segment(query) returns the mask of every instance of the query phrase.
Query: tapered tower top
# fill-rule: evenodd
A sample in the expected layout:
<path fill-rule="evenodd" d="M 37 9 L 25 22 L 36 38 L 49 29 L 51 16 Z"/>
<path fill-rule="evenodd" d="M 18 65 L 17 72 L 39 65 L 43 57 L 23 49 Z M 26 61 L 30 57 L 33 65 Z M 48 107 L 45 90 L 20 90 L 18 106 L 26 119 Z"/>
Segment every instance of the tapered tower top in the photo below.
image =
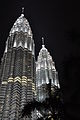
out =
<path fill-rule="evenodd" d="M 22 7 L 22 11 L 20 17 L 18 17 L 18 18 L 14 23 L 10 31 L 9 36 L 7 40 L 5 52 L 6 54 L 8 47 L 9 49 L 13 47 L 18 48 L 19 47 L 26 48 L 31 51 L 34 56 L 34 51 L 35 47 L 33 37 L 32 31 L 28 21 L 25 17 L 24 14 L 24 7 Z"/>
<path fill-rule="evenodd" d="M 28 21 L 24 16 L 24 7 L 22 7 L 22 11 L 21 15 L 15 22 L 12 28 L 11 27 L 10 36 L 16 32 L 20 32 L 23 31 L 21 32 L 26 33 L 30 36 L 32 36 L 32 33 L 31 28 Z"/>
<path fill-rule="evenodd" d="M 47 67 L 51 67 L 50 68 L 52 67 L 55 71 L 56 70 L 54 64 L 53 59 L 52 61 L 52 56 L 51 56 L 49 51 L 48 53 L 48 51 L 44 44 L 44 38 L 42 36 L 42 48 L 40 50 L 37 60 L 37 62 L 42 63 L 43 60 L 44 62 L 45 58 L 47 62 L 50 63 L 50 66 Z M 51 64 L 52 62 L 52 66 Z M 47 65 L 47 64 L 46 63 L 46 65 Z"/>

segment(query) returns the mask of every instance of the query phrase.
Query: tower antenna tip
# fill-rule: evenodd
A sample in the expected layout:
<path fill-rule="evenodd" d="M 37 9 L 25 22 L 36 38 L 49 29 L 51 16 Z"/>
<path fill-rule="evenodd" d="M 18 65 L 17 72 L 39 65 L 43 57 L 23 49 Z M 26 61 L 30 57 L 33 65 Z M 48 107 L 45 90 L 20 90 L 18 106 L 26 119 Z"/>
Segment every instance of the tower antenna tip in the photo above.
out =
<path fill-rule="evenodd" d="M 44 45 L 44 37 L 42 37 L 42 45 Z"/>
<path fill-rule="evenodd" d="M 24 12 L 24 7 L 22 7 L 22 15 Z"/>

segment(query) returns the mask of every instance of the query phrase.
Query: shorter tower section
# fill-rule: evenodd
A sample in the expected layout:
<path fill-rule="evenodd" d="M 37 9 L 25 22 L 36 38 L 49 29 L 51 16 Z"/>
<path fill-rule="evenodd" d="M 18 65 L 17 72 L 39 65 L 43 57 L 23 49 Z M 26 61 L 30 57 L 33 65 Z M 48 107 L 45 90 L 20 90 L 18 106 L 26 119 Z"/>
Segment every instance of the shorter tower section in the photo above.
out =
<path fill-rule="evenodd" d="M 48 85 L 51 79 L 51 89 L 54 90 L 54 87 L 58 87 L 59 88 L 60 87 L 58 77 L 58 72 L 56 70 L 54 61 L 53 61 L 51 56 L 47 49 L 46 49 L 44 44 L 44 40 L 42 37 L 43 42 L 42 47 L 39 53 L 36 64 L 36 85 L 37 95 L 37 99 L 38 101 L 42 101 L 46 99 L 48 97 L 49 97 L 47 90 L 47 83 Z"/>

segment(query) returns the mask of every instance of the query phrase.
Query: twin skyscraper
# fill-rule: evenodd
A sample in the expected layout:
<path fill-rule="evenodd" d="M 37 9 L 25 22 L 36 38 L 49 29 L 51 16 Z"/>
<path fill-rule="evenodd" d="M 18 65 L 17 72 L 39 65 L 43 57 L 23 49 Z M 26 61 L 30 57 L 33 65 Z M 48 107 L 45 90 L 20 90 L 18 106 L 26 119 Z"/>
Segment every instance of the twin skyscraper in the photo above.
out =
<path fill-rule="evenodd" d="M 35 61 L 35 44 L 33 39 L 33 35 L 29 23 L 25 17 L 24 16 L 23 11 L 21 15 L 16 21 L 11 29 L 11 30 L 7 39 L 6 44 L 5 50 L 3 56 L 1 60 L 0 71 L 0 120 L 20 120 L 20 113 L 21 111 L 24 107 L 26 103 L 33 100 L 33 99 L 37 99 L 39 101 L 43 101 L 47 97 L 46 90 L 46 84 L 50 83 L 49 82 L 49 79 L 51 79 L 51 89 L 54 86 L 60 87 L 59 84 L 58 78 L 58 74 L 55 68 L 55 63 L 54 63 L 50 54 L 46 48 L 45 47 L 44 43 L 43 41 L 42 47 L 39 53 L 39 55 L 37 59 L 37 61 Z M 28 118 L 24 118 L 24 120 L 28 120 Z"/>

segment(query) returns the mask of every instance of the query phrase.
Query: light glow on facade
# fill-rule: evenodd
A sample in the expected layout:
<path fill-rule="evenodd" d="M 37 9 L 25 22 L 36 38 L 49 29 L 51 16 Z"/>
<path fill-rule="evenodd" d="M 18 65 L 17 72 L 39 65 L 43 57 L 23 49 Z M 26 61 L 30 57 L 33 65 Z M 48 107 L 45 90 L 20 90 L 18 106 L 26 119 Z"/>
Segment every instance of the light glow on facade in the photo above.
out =
<path fill-rule="evenodd" d="M 42 44 L 43 42 L 42 47 L 39 53 L 36 64 L 36 84 L 37 96 L 37 100 L 42 101 L 46 99 L 46 98 L 50 96 L 47 95 L 47 87 L 46 87 L 48 83 L 49 85 L 49 80 L 51 80 L 51 87 L 54 88 L 52 87 L 57 86 L 59 88 L 60 87 L 58 78 L 58 74 L 57 76 L 58 72 L 56 70 L 54 61 L 53 61 L 51 56 L 47 49 L 46 48 L 44 44 L 44 43 L 43 39 L 44 40 L 42 37 Z"/>
<path fill-rule="evenodd" d="M 55 68 L 55 65 L 50 54 L 46 48 L 44 44 L 44 38 L 42 38 L 42 47 L 39 53 L 39 55 L 36 63 L 35 60 L 35 46 L 32 33 L 31 28 L 28 21 L 24 16 L 23 11 L 21 15 L 16 21 L 10 31 L 9 35 L 7 39 L 4 53 L 3 57 L 1 61 L 0 70 L 0 120 L 33 120 L 33 118 L 27 118 L 29 117 L 21 118 L 20 119 L 22 109 L 24 108 L 25 104 L 37 98 L 37 100 L 41 101 L 46 100 L 44 99 L 48 97 L 47 90 L 47 84 L 49 84 L 49 80 L 51 79 L 51 89 L 54 89 L 54 86 L 60 87 L 58 79 L 58 74 Z M 38 110 L 37 112 L 36 110 L 37 115 L 41 116 L 41 115 Z M 32 116 L 34 117 L 36 114 Z"/>
<path fill-rule="evenodd" d="M 20 115 L 22 110 L 27 102 L 32 101 L 35 96 L 35 59 L 34 49 L 35 51 L 34 45 L 35 47 L 34 42 L 32 32 L 28 21 L 27 20 L 24 16 L 23 12 L 21 15 L 16 21 L 11 29 L 10 34 L 9 32 L 9 36 L 7 39 L 6 45 L 4 53 L 1 64 L 0 75 L 0 120 L 20 120 Z M 31 120 L 30 118 L 26 118 L 26 117 L 22 119 L 25 120 Z M 33 73 L 34 71 L 34 75 Z"/>

